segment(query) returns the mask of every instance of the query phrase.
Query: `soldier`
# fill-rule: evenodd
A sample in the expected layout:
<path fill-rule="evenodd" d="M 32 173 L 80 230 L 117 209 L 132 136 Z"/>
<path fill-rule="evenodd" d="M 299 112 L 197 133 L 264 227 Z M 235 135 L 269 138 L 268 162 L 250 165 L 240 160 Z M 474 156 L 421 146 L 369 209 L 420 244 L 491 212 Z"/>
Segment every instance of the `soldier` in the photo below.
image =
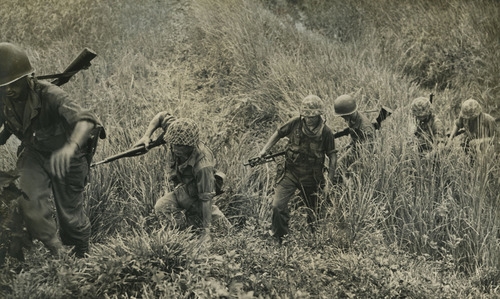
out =
<path fill-rule="evenodd" d="M 467 152 L 472 147 L 475 149 L 484 149 L 486 145 L 494 145 L 500 133 L 497 130 L 495 119 L 489 114 L 482 112 L 482 108 L 476 100 L 472 99 L 469 99 L 462 103 L 459 118 L 455 121 L 455 125 L 450 136 L 448 141 L 451 142 L 461 128 L 465 133 L 465 141 L 464 145 Z"/>
<path fill-rule="evenodd" d="M 145 144 L 155 130 L 161 126 L 166 130 L 164 139 L 169 146 L 169 178 L 175 186 L 173 191 L 168 193 L 157 201 L 154 208 L 156 213 L 166 217 L 176 227 L 185 228 L 189 225 L 202 226 L 202 240 L 210 240 L 210 232 L 213 215 L 215 221 L 222 221 L 225 225 L 230 226 L 228 221 L 217 206 L 213 204 L 213 199 L 216 194 L 215 167 L 216 161 L 210 149 L 200 141 L 198 125 L 192 120 L 185 118 L 176 119 L 165 112 L 160 112 L 151 122 L 146 133 L 136 145 Z"/>
<path fill-rule="evenodd" d="M 349 95 L 342 95 L 334 100 L 334 115 L 343 117 L 342 118 L 347 122 L 351 139 L 351 141 L 346 150 L 339 159 L 338 163 L 342 169 L 348 169 L 357 160 L 362 144 L 370 145 L 375 135 L 375 129 L 373 125 L 366 116 L 357 110 L 357 104 L 353 97 Z"/>
<path fill-rule="evenodd" d="M 283 236 L 288 235 L 288 226 L 290 215 L 288 204 L 297 189 L 300 190 L 301 196 L 308 209 L 308 222 L 313 232 L 318 205 L 318 192 L 325 184 L 325 157 L 329 157 L 329 164 L 327 169 L 330 182 L 334 181 L 337 160 L 333 132 L 325 123 L 323 101 L 315 95 L 309 95 L 302 100 L 300 111 L 300 116 L 291 119 L 277 130 L 270 138 L 259 154 L 261 158 L 281 139 L 287 136 L 289 140 L 285 156 L 285 166 L 282 174 L 278 174 L 274 200 L 272 204 L 272 222 L 270 234 L 281 243 Z"/>
<path fill-rule="evenodd" d="M 83 205 L 83 192 L 86 184 L 89 165 L 87 147 L 91 132 L 99 123 L 95 115 L 83 109 L 60 88 L 50 83 L 38 81 L 33 76 L 34 70 L 25 52 L 15 45 L 8 43 L 0 43 L 0 96 L 3 106 L 4 132 L 1 137 L 0 144 L 4 144 L 13 133 L 21 142 L 18 152 L 17 170 L 20 176 L 19 186 L 25 195 L 18 199 L 27 228 L 32 237 L 39 239 L 53 254 L 58 254 L 63 244 L 73 246 L 72 253 L 81 258 L 88 252 L 91 227 L 89 219 L 85 213 Z M 49 199 L 52 192 L 58 219 L 61 241 L 56 234 L 57 229 Z"/>
<path fill-rule="evenodd" d="M 411 105 L 412 113 L 416 121 L 416 130 L 414 133 L 417 139 L 418 153 L 427 154 L 434 152 L 439 144 L 442 143 L 445 137 L 444 128 L 442 122 L 433 113 L 430 100 L 425 97 L 419 97 L 414 99 Z"/>

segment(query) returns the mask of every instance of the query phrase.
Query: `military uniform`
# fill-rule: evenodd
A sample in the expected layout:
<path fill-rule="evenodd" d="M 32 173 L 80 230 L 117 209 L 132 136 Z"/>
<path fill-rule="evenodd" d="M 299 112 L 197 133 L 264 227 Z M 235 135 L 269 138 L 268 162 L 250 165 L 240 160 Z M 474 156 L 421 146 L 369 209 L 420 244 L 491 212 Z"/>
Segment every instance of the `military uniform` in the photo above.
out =
<path fill-rule="evenodd" d="M 375 129 L 370 121 L 364 114 L 358 112 L 348 121 L 349 135 L 351 140 L 346 150 L 339 159 L 338 164 L 345 168 L 347 168 L 353 164 L 358 158 L 360 152 L 362 148 L 369 150 L 372 148 L 372 142 L 375 136 Z"/>
<path fill-rule="evenodd" d="M 440 119 L 438 118 L 432 113 L 430 100 L 424 97 L 418 97 L 412 103 L 412 112 L 416 120 L 416 129 L 414 133 L 417 139 L 417 145 L 419 153 L 426 153 L 433 150 L 436 142 L 442 142 L 445 136 L 444 127 Z"/>
<path fill-rule="evenodd" d="M 465 129 L 466 138 L 469 140 L 495 137 L 497 133 L 496 122 L 494 118 L 490 115 L 483 112 L 473 119 L 468 119 L 460 117 L 456 120 L 455 125 L 460 129 Z"/>
<path fill-rule="evenodd" d="M 211 203 L 211 218 L 217 221 L 224 221 L 227 226 L 229 223 L 217 206 L 211 202 L 216 194 L 215 170 L 216 160 L 211 150 L 201 142 L 199 142 L 198 129 L 195 123 L 188 119 L 178 119 L 174 120 L 167 112 L 161 117 L 161 125 L 166 130 L 165 139 L 170 148 L 168 155 L 168 170 L 169 178 L 175 186 L 173 191 L 168 193 L 157 201 L 155 205 L 155 211 L 159 214 L 164 215 L 172 221 L 174 225 L 183 228 L 190 225 L 210 227 L 210 223 L 202 223 L 207 219 L 203 209 L 203 203 Z M 193 149 L 189 156 L 185 161 L 181 161 L 173 152 L 172 145 L 182 145 L 191 147 Z"/>
<path fill-rule="evenodd" d="M 465 133 L 465 139 L 464 146 L 467 152 L 471 149 L 473 143 L 475 143 L 474 150 L 484 150 L 487 145 L 496 147 L 497 152 L 499 148 L 498 141 L 500 133 L 498 130 L 495 119 L 489 114 L 482 112 L 482 108 L 476 100 L 472 99 L 469 99 L 462 103 L 459 117 L 456 121 L 454 130 L 450 137 L 451 140 L 460 129 L 464 129 Z"/>
<path fill-rule="evenodd" d="M 87 110 L 82 109 L 75 101 L 71 100 L 63 90 L 56 86 L 48 83 L 32 81 L 33 87 L 29 92 L 23 115 L 19 115 L 16 111 L 13 103 L 6 98 L 2 99 L 4 106 L 3 114 L 5 119 L 5 128 L 8 136 L 13 133 L 21 142 L 17 166 L 20 176 L 20 188 L 27 196 L 29 200 L 23 199 L 19 201 L 28 230 L 33 237 L 39 239 L 50 248 L 57 245 L 58 241 L 56 235 L 57 228 L 52 213 L 49 197 L 53 194 L 60 227 L 60 234 L 63 244 L 77 246 L 82 253 L 87 251 L 91 231 L 90 222 L 84 210 L 83 203 L 83 193 L 89 168 L 86 152 L 83 146 L 72 158 L 69 172 L 63 178 L 59 178 L 49 171 L 50 158 L 52 153 L 66 144 L 76 123 L 83 120 L 98 124 L 97 118 Z"/>
<path fill-rule="evenodd" d="M 435 141 L 442 140 L 445 136 L 444 132 L 444 128 L 442 123 L 435 115 L 429 115 L 428 119 L 422 120 L 417 120 L 417 127 L 415 133 L 417 140 L 418 151 L 422 153 L 431 151 L 433 150 Z"/>
<path fill-rule="evenodd" d="M 318 192 L 320 187 L 324 186 L 325 182 L 323 173 L 325 169 L 325 155 L 328 156 L 336 152 L 333 133 L 329 127 L 323 124 L 317 132 L 308 132 L 307 128 L 300 117 L 292 119 L 277 130 L 279 138 L 289 137 L 289 141 L 288 148 L 285 155 L 285 163 L 284 172 L 277 179 L 277 184 L 274 190 L 275 194 L 272 206 L 273 211 L 272 216 L 272 234 L 279 237 L 288 234 L 288 224 L 290 217 L 290 213 L 288 207 L 289 202 L 294 195 L 296 190 L 299 189 L 305 205 L 308 209 L 308 223 L 313 223 L 316 217 L 318 205 Z"/>
<path fill-rule="evenodd" d="M 56 234 L 57 230 L 49 199 L 52 193 L 60 227 L 59 232 L 63 244 L 75 246 L 72 252 L 81 257 L 88 251 L 91 226 L 83 206 L 83 194 L 93 148 L 89 153 L 88 148 L 94 146 L 90 139 L 92 128 L 100 128 L 97 118 L 87 110 L 83 109 L 60 88 L 52 84 L 38 81 L 32 77 L 34 70 L 26 53 L 11 43 L 0 43 L 0 99 L 3 107 L 0 118 L 4 120 L 4 129 L 0 135 L 0 144 L 4 144 L 13 133 L 21 142 L 18 152 L 17 170 L 20 176 L 19 187 L 25 195 L 18 199 L 27 228 L 31 236 L 40 240 L 54 253 L 58 253 L 61 243 Z M 101 138 L 105 138 L 104 131 L 101 131 Z"/>
<path fill-rule="evenodd" d="M 169 171 L 169 177 L 175 186 L 173 191 L 168 193 L 159 199 L 155 205 L 155 211 L 161 214 L 168 215 L 177 226 L 183 228 L 191 224 L 200 226 L 202 217 L 201 203 L 204 201 L 210 201 L 214 198 L 216 190 L 214 172 L 216 161 L 210 149 L 201 143 L 194 151 L 187 161 L 180 163 L 170 154 L 168 159 Z M 215 220 L 225 217 L 216 205 L 212 203 L 212 216 Z"/>

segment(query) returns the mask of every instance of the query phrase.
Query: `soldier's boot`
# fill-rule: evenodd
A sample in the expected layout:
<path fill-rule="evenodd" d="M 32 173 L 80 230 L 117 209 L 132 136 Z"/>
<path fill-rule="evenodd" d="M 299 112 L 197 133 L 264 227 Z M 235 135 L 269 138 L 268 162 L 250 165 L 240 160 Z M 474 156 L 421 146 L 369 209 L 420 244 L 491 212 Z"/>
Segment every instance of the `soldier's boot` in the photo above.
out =
<path fill-rule="evenodd" d="M 88 242 L 84 242 L 82 241 L 75 245 L 71 251 L 70 254 L 78 258 L 84 258 L 89 251 L 89 244 Z"/>
<path fill-rule="evenodd" d="M 59 257 L 62 252 L 63 248 L 63 245 L 61 241 L 56 237 L 55 237 L 51 239 L 51 240 L 43 242 L 45 246 L 49 251 L 51 255 L 55 257 Z"/>

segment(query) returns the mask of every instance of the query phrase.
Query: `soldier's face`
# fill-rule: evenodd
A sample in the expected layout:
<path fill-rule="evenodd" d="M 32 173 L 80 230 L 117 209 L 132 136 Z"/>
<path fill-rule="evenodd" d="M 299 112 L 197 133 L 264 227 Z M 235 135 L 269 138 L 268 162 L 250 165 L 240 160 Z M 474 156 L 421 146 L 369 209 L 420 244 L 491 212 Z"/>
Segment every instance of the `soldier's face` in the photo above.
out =
<path fill-rule="evenodd" d="M 320 120 L 320 116 L 304 116 L 304 121 L 307 126 L 310 127 L 314 128 L 315 127 L 319 124 Z"/>
<path fill-rule="evenodd" d="M 173 146 L 172 144 L 172 151 L 173 155 L 179 159 L 179 160 L 184 161 L 188 159 L 191 155 L 194 149 L 193 147 L 185 145 L 178 145 L 174 144 Z"/>
<path fill-rule="evenodd" d="M 28 89 L 28 83 L 25 76 L 7 85 L 1 86 L 0 89 L 0 95 L 3 99 L 3 96 L 9 100 L 23 100 L 25 97 L 27 93 Z"/>

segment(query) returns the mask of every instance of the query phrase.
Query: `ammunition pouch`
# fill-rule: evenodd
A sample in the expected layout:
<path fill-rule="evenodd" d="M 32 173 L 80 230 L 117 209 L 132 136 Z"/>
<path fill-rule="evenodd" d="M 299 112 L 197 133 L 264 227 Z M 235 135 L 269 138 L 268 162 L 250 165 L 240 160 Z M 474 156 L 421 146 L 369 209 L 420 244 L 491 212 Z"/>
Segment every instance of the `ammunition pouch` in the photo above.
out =
<path fill-rule="evenodd" d="M 294 151 L 289 149 L 290 150 L 287 150 L 285 155 L 286 161 L 286 162 L 298 165 L 303 165 L 311 167 L 319 166 L 323 166 L 324 164 L 324 157 L 320 158 L 313 156 L 308 155 L 304 153 Z"/>

